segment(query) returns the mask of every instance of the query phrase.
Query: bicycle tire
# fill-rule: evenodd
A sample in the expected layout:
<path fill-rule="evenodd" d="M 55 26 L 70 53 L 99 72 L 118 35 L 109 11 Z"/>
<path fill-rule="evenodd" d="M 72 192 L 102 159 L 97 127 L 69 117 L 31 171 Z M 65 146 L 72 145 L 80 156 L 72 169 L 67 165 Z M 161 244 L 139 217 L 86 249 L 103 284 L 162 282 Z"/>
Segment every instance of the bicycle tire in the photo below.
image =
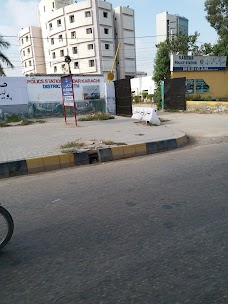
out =
<path fill-rule="evenodd" d="M 4 207 L 0 206 L 0 212 L 1 214 L 5 219 L 7 223 L 8 227 L 8 231 L 5 238 L 3 240 L 0 244 L 0 250 L 4 248 L 11 238 L 13 234 L 14 228 L 14 224 L 13 219 L 11 215 Z"/>

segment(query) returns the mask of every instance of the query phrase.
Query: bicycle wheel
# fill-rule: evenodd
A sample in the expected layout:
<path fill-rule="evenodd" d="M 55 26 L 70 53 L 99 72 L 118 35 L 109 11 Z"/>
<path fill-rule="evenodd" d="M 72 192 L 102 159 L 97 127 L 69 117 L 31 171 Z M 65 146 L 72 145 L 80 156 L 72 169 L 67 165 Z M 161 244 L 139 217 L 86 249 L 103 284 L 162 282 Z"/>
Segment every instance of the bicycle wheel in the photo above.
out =
<path fill-rule="evenodd" d="M 14 223 L 12 217 L 8 211 L 4 208 L 1 205 L 0 207 L 0 250 L 8 243 L 12 236 L 14 228 Z"/>

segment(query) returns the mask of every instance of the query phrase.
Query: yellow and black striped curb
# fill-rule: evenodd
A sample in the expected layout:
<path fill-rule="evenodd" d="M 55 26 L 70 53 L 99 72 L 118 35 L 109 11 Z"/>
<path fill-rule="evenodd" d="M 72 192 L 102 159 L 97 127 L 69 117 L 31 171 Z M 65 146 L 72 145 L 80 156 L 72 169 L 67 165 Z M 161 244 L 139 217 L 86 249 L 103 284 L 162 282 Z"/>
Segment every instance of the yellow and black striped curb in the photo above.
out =
<path fill-rule="evenodd" d="M 104 162 L 116 160 L 162 152 L 172 150 L 183 146 L 187 143 L 187 139 L 186 135 L 178 137 L 179 138 L 144 143 L 138 144 L 126 145 L 109 148 L 99 148 L 95 151 L 92 152 L 88 151 L 84 151 L 72 153 L 67 153 L 55 155 L 24 159 L 6 162 L 0 162 L 0 179 L 10 177 L 49 171 L 54 170 L 70 167 L 85 165 L 91 164 L 95 160 L 99 162 Z"/>

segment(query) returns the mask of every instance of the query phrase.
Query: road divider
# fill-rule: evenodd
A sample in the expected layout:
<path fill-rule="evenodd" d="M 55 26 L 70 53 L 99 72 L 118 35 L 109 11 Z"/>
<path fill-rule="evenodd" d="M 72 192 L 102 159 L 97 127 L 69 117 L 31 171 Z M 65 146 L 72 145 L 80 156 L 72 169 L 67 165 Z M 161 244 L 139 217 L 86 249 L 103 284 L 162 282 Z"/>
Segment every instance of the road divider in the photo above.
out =
<path fill-rule="evenodd" d="M 106 162 L 140 156 L 148 155 L 156 153 L 163 152 L 183 147 L 187 142 L 186 134 L 177 138 L 158 141 L 154 141 L 145 143 L 140 143 L 107 148 L 99 148 L 91 153 L 91 151 L 83 151 L 44 156 L 12 161 L 0 163 L 0 179 L 10 177 L 43 172 L 77 166 L 93 164 L 95 159 L 98 162 Z"/>

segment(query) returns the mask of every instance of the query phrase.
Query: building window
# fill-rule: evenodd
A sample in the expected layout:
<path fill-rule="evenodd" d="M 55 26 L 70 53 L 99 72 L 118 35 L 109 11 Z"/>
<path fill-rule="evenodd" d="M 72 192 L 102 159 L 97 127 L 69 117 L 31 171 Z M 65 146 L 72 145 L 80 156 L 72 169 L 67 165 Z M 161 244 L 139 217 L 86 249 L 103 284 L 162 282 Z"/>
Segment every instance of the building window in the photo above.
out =
<path fill-rule="evenodd" d="M 45 11 L 45 5 L 44 7 L 44 13 Z"/>
<path fill-rule="evenodd" d="M 79 62 L 74 62 L 74 69 L 79 69 Z"/>
<path fill-rule="evenodd" d="M 86 11 L 85 13 L 85 17 L 91 17 L 91 12 L 90 11 Z"/>
<path fill-rule="evenodd" d="M 60 56 L 63 57 L 64 55 L 64 50 L 60 50 Z"/>
<path fill-rule="evenodd" d="M 22 45 L 24 42 L 22 37 L 21 41 Z"/>
<path fill-rule="evenodd" d="M 30 48 L 28 48 L 27 51 L 28 54 L 30 54 Z"/>
<path fill-rule="evenodd" d="M 49 30 L 52 30 L 52 23 L 50 23 L 49 26 Z"/>
<path fill-rule="evenodd" d="M 103 12 L 103 16 L 104 18 L 108 18 L 108 13 L 107 12 Z"/>
<path fill-rule="evenodd" d="M 76 38 L 76 32 L 74 31 L 72 32 L 71 33 L 71 37 L 72 39 Z"/>
<path fill-rule="evenodd" d="M 75 54 L 77 54 L 78 53 L 77 48 L 78 47 L 73 47 L 72 49 L 72 53 Z"/>
<path fill-rule="evenodd" d="M 53 1 L 52 4 L 52 8 L 55 8 L 55 5 Z"/>
<path fill-rule="evenodd" d="M 61 35 L 63 34 L 59 35 L 59 42 L 62 42 L 63 40 L 63 35 Z"/>
<path fill-rule="evenodd" d="M 29 64 L 30 67 L 32 64 L 30 59 Z"/>
<path fill-rule="evenodd" d="M 27 63 L 25 61 L 25 69 L 27 67 Z"/>
<path fill-rule="evenodd" d="M 89 67 L 94 67 L 95 65 L 95 61 L 93 60 L 89 60 Z"/>
<path fill-rule="evenodd" d="M 58 19 L 57 22 L 57 26 L 60 27 L 61 25 L 61 19 Z"/>
<path fill-rule="evenodd" d="M 28 42 L 28 36 L 26 36 L 26 42 Z"/>
<path fill-rule="evenodd" d="M 53 46 L 54 42 L 54 38 L 51 38 L 51 43 Z"/>
<path fill-rule="evenodd" d="M 65 64 L 62 65 L 62 70 L 65 70 Z"/>
<path fill-rule="evenodd" d="M 56 74 L 57 70 L 57 66 L 54 66 L 54 71 Z"/>
<path fill-rule="evenodd" d="M 92 34 L 92 28 L 87 28 L 86 31 L 87 34 Z"/>
<path fill-rule="evenodd" d="M 70 15 L 69 18 L 70 23 L 73 23 L 75 20 L 74 15 Z"/>
<path fill-rule="evenodd" d="M 105 48 L 106 50 L 110 49 L 110 45 L 109 44 L 105 44 Z"/>
<path fill-rule="evenodd" d="M 88 50 L 92 50 L 94 47 L 94 45 L 92 44 L 88 44 Z"/>
<path fill-rule="evenodd" d="M 56 55 L 54 51 L 52 54 L 52 58 L 55 59 L 56 57 Z"/>
<path fill-rule="evenodd" d="M 25 56 L 25 51 L 23 51 L 23 56 Z"/>
<path fill-rule="evenodd" d="M 109 33 L 109 29 L 105 28 L 104 29 L 104 33 L 107 34 Z"/>

